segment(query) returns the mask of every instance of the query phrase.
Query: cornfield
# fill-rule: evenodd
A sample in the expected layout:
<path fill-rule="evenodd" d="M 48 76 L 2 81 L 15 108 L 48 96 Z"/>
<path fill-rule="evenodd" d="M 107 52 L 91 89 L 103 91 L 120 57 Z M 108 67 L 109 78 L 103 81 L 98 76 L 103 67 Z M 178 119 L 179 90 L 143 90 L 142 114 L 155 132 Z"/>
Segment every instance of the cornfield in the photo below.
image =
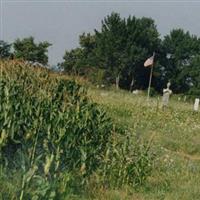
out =
<path fill-rule="evenodd" d="M 67 192 L 69 188 L 78 186 L 79 190 L 88 183 L 92 174 L 98 173 L 102 180 L 100 184 L 110 183 L 123 177 L 122 182 L 118 182 L 117 187 L 121 184 L 133 184 L 133 182 L 142 183 L 148 175 L 149 171 L 140 169 L 147 167 L 150 162 L 147 151 L 143 154 L 137 162 L 135 158 L 130 160 L 127 166 L 122 164 L 126 159 L 126 155 L 135 157 L 129 154 L 128 143 L 124 143 L 119 140 L 113 140 L 113 135 L 116 134 L 112 121 L 100 107 L 88 99 L 86 90 L 75 81 L 52 76 L 48 70 L 30 66 L 21 61 L 1 61 L 0 96 L 0 183 L 7 183 L 0 189 L 1 199 L 61 199 Z M 140 171 L 136 166 L 144 161 L 143 165 L 139 165 Z M 141 180 L 136 177 L 142 177 Z M 121 156 L 124 151 L 125 155 Z"/>

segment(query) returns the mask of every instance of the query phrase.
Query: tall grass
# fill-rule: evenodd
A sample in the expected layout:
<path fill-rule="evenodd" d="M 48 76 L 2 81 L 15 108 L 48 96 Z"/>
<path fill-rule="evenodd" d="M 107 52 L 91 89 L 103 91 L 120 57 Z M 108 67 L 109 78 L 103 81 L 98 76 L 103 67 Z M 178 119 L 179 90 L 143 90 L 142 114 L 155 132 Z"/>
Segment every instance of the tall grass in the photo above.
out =
<path fill-rule="evenodd" d="M 100 194 L 106 193 L 102 198 L 112 199 L 143 199 L 147 200 L 164 199 L 170 200 L 181 199 L 186 200 L 190 199 L 195 200 L 199 199 L 200 193 L 199 186 L 200 188 L 200 133 L 200 112 L 193 112 L 193 106 L 191 103 L 178 101 L 174 97 L 170 99 L 169 106 L 166 110 L 161 109 L 161 99 L 159 96 L 150 99 L 150 103 L 146 104 L 146 96 L 140 95 L 135 95 L 124 91 L 104 90 L 98 90 L 90 87 L 89 95 L 94 101 L 99 103 L 104 108 L 115 123 L 121 125 L 125 129 L 129 129 L 140 141 L 147 141 L 153 138 L 151 147 L 151 151 L 155 153 L 155 162 L 153 163 L 151 175 L 146 180 L 145 185 L 136 191 L 124 188 L 124 191 L 118 190 L 106 190 Z"/>

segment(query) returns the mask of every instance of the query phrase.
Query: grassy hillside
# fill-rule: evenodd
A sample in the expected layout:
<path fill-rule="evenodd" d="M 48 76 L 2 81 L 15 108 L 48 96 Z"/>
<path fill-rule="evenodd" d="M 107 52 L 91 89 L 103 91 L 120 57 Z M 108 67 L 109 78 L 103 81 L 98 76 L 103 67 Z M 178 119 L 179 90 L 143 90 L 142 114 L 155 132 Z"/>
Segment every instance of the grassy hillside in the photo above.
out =
<path fill-rule="evenodd" d="M 49 70 L 32 66 L 20 61 L 2 61 L 0 65 L 0 148 L 0 199 L 31 199 L 38 200 L 61 199 L 72 198 L 72 195 L 77 197 L 84 196 L 88 198 L 96 198 L 96 192 L 106 188 L 122 188 L 128 185 L 133 189 L 144 184 L 152 169 L 152 156 L 149 150 L 149 146 L 139 142 L 133 134 L 120 124 L 116 124 L 108 115 L 101 106 L 93 102 L 88 96 L 86 89 L 79 84 L 73 78 L 51 73 Z"/>
<path fill-rule="evenodd" d="M 0 113 L 0 167 L 0 199 L 24 199 L 28 198 L 43 199 L 66 199 L 132 200 L 136 199 L 143 200 L 151 200 L 160 199 L 173 200 L 177 199 L 186 200 L 197 200 L 200 196 L 200 114 L 192 112 L 192 104 L 180 102 L 173 98 L 170 102 L 170 106 L 163 111 L 160 107 L 160 97 L 151 98 L 148 104 L 144 95 L 134 95 L 125 91 L 121 91 L 96 89 L 84 80 L 71 81 L 72 77 L 61 75 L 36 67 L 26 66 L 20 62 L 1 62 L 0 96 L 1 100 Z M 150 153 L 154 158 L 153 162 L 142 145 L 150 146 Z M 87 93 L 77 82 L 89 88 Z M 81 192 L 82 185 L 86 185 L 85 191 Z"/>
<path fill-rule="evenodd" d="M 146 96 L 138 96 L 122 91 L 102 90 L 90 89 L 89 93 L 92 99 L 100 104 L 104 107 L 115 122 L 122 125 L 133 132 L 143 141 L 152 138 L 153 142 L 152 149 L 156 156 L 156 160 L 154 166 L 153 173 L 144 187 L 140 188 L 140 190 L 129 196 L 127 193 L 121 192 L 111 192 L 112 199 L 127 199 L 127 194 L 130 199 L 143 199 L 150 200 L 161 199 L 172 200 L 179 199 L 183 200 L 200 199 L 200 117 L 200 113 L 194 113 L 192 109 L 192 104 L 179 102 L 172 99 L 169 107 L 163 111 L 160 107 L 162 102 L 156 98 L 152 98 L 149 106 L 146 101 Z"/>

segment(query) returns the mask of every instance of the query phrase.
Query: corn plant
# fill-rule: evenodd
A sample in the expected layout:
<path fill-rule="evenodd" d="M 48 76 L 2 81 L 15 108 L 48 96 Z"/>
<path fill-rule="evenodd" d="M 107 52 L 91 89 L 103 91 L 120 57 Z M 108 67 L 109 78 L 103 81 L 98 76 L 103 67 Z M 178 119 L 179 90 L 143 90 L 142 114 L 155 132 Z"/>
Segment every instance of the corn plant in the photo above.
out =
<path fill-rule="evenodd" d="M 80 190 L 90 182 L 92 175 L 96 173 L 100 178 L 100 184 L 112 187 L 119 187 L 123 185 L 139 185 L 143 183 L 150 173 L 152 162 L 149 151 L 149 147 L 142 146 L 135 142 L 135 138 L 127 132 L 122 134 L 123 130 L 114 131 L 112 120 L 106 114 L 97 104 L 91 102 L 84 87 L 72 80 L 52 76 L 48 70 L 30 66 L 20 61 L 1 61 L 0 90 L 0 169 L 1 167 L 0 181 L 5 182 L 11 185 L 16 182 L 16 188 L 8 193 L 6 189 L 0 188 L 1 194 L 3 199 L 61 199 L 71 187 Z M 14 182 L 13 177 L 17 177 Z"/>
<path fill-rule="evenodd" d="M 108 187 L 115 188 L 119 188 L 123 186 L 127 185 L 134 187 L 140 186 L 145 183 L 145 181 L 150 174 L 153 167 L 153 155 L 150 150 L 151 144 L 144 144 L 140 141 L 137 140 L 134 134 L 127 132 L 126 131 L 126 135 L 114 133 L 109 143 L 104 157 L 103 162 L 102 168 L 99 169 L 100 179 L 100 183 Z"/>
<path fill-rule="evenodd" d="M 22 173 L 21 182 L 20 199 L 31 198 L 31 194 L 27 192 L 31 187 L 36 187 L 36 183 L 45 184 L 56 182 L 62 175 L 62 173 L 66 172 L 74 174 L 83 185 L 88 177 L 100 164 L 102 156 L 111 133 L 112 125 L 110 119 L 106 116 L 104 111 L 100 110 L 96 104 L 90 102 L 87 97 L 84 89 L 73 81 L 65 80 L 49 80 L 50 86 L 42 85 L 46 82 L 45 78 L 49 79 L 48 73 L 41 73 L 39 77 L 29 74 L 28 70 L 22 69 L 25 71 L 17 72 L 10 77 L 8 71 L 4 71 L 0 81 L 0 94 L 1 100 L 0 113 L 1 140 L 0 138 L 1 162 L 4 167 L 14 170 L 18 170 Z M 53 196 L 50 185 L 40 195 L 48 199 Z"/>

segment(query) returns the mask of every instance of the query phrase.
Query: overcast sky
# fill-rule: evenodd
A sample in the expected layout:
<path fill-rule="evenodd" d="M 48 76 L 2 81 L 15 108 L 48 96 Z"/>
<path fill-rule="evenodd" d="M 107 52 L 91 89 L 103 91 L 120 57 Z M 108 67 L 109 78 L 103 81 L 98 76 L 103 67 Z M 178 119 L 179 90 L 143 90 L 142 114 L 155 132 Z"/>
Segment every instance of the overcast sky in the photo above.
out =
<path fill-rule="evenodd" d="M 84 32 L 93 32 L 94 28 L 99 29 L 101 25 L 101 21 L 105 16 L 110 14 L 112 11 L 120 13 L 121 17 L 126 17 L 130 15 L 134 15 L 137 17 L 150 17 L 154 19 L 161 36 L 168 34 L 173 28 L 182 28 L 200 37 L 200 0 L 192 1 L 187 1 L 157 0 L 152 1 L 116 0 L 108 1 L 104 0 L 83 0 L 75 1 L 77 0 L 66 1 L 26 0 L 21 1 L 15 0 L 1 0 L 1 28 L 0 26 L 1 34 L 1 39 L 2 39 L 8 42 L 12 42 L 17 38 L 21 38 L 31 36 L 35 37 L 36 41 L 42 41 L 46 40 L 53 44 L 53 46 L 49 48 L 49 63 L 52 64 L 62 61 L 62 57 L 66 49 L 69 50 L 78 46 L 79 35 Z"/>

